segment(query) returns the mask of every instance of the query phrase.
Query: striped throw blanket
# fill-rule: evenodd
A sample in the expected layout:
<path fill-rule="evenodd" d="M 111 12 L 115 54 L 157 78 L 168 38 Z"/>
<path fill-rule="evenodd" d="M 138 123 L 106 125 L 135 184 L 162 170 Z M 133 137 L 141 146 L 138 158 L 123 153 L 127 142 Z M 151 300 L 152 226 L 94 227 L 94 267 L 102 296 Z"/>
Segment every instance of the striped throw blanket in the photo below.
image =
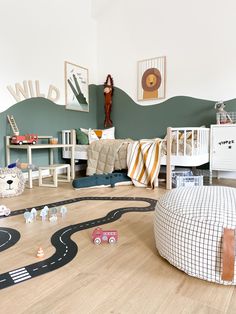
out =
<path fill-rule="evenodd" d="M 158 177 L 160 166 L 161 153 L 161 148 L 162 140 L 158 138 L 157 139 L 136 141 L 129 144 L 127 154 L 128 175 L 132 180 L 134 185 L 141 187 L 149 187 L 153 188 L 158 186 Z"/>

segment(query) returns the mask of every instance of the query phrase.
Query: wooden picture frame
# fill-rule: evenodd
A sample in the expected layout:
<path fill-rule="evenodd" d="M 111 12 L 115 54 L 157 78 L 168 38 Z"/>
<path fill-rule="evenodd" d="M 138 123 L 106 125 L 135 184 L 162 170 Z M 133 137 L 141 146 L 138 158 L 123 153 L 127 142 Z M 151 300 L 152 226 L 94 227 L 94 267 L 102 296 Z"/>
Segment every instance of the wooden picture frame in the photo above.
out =
<path fill-rule="evenodd" d="M 139 101 L 157 100 L 166 98 L 166 57 L 164 56 L 138 61 L 138 72 L 137 97 Z"/>
<path fill-rule="evenodd" d="M 89 112 L 89 84 L 88 69 L 70 62 L 66 61 L 64 62 L 65 84 L 65 103 L 66 109 L 81 111 L 85 112 Z"/>

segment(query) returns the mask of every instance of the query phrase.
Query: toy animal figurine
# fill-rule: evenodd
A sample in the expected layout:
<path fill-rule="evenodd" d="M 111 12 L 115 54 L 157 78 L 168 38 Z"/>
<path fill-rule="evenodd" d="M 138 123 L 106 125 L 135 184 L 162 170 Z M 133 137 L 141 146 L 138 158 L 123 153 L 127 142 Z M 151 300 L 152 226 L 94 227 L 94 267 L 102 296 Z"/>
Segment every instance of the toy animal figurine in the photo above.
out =
<path fill-rule="evenodd" d="M 113 80 L 110 74 L 109 73 L 104 84 L 104 88 L 105 106 L 105 117 L 104 126 L 107 127 L 112 126 L 113 124 L 111 118 L 110 118 L 112 106 L 113 85 Z"/>
<path fill-rule="evenodd" d="M 101 174 L 97 174 L 85 177 L 83 177 L 77 178 L 73 180 L 72 185 L 75 189 L 92 187 L 107 186 L 113 187 L 116 185 L 122 184 L 123 183 L 125 185 L 132 184 L 132 180 L 128 177 L 126 173 L 121 173 L 115 172 L 117 173 Z"/>
<path fill-rule="evenodd" d="M 30 212 L 26 210 L 24 214 L 25 222 L 28 223 L 32 223 L 34 219 L 33 214 Z"/>
<path fill-rule="evenodd" d="M 229 115 L 224 109 L 225 107 L 225 103 L 224 105 L 223 101 L 220 101 L 215 104 L 215 108 L 217 111 L 217 124 L 223 124 L 232 123 L 232 120 Z"/>

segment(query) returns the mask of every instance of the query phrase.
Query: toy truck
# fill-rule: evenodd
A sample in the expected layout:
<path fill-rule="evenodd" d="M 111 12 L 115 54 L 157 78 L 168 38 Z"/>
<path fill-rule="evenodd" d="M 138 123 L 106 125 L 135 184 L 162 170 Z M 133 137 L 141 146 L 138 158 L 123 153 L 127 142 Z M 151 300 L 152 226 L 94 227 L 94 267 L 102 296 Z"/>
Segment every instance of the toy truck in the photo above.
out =
<path fill-rule="evenodd" d="M 11 144 L 16 144 L 20 145 L 25 144 L 33 144 L 33 145 L 37 143 L 38 141 L 38 135 L 36 134 L 27 134 L 25 135 L 13 135 L 11 138 Z"/>
<path fill-rule="evenodd" d="M 92 235 L 92 239 L 94 243 L 94 244 L 98 245 L 102 243 L 100 242 L 107 242 L 111 244 L 116 243 L 118 239 L 118 232 L 115 230 L 105 230 L 107 231 L 100 229 L 102 228 L 97 228 L 93 231 Z"/>

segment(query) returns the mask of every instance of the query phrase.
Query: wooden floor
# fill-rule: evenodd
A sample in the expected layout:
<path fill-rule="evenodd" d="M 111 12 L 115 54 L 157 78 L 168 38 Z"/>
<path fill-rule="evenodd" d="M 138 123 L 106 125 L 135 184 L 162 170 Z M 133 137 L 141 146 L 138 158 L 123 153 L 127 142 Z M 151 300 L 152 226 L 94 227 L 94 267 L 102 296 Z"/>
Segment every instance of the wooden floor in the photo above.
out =
<path fill-rule="evenodd" d="M 122 216 L 119 220 L 103 227 L 117 229 L 119 233 L 119 242 L 114 245 L 103 244 L 96 247 L 91 240 L 91 229 L 75 233 L 72 238 L 78 246 L 79 250 L 77 256 L 69 264 L 59 269 L 0 291 L 0 313 L 54 313 L 97 313 L 172 313 L 236 313 L 236 288 L 211 283 L 191 277 L 172 266 L 158 255 L 155 245 L 153 231 L 153 212 L 146 213 L 129 213 Z M 128 206 L 143 206 L 147 203 L 120 201 L 85 201 L 68 205 L 68 213 L 65 219 L 58 219 L 57 223 L 41 222 L 39 218 L 34 223 L 26 224 L 22 215 L 1 220 L 1 226 L 14 228 L 21 232 L 21 239 L 16 245 L 1 253 L 0 273 L 27 265 L 37 261 L 36 255 L 38 247 L 42 246 L 46 258 L 51 256 L 55 250 L 50 243 L 50 238 L 53 233 L 65 226 L 102 216 L 112 209 Z M 34 189 L 26 189 L 21 196 L 9 199 L 1 199 L 1 203 L 14 210 L 82 196 L 142 196 L 156 199 L 167 191 L 163 188 L 153 190 L 131 187 L 124 187 L 93 189 L 89 189 L 77 191 L 73 190 L 70 184 L 62 183 L 56 188 L 37 187 L 34 181 Z M 236 186 L 234 181 L 221 181 L 220 184 Z"/>

